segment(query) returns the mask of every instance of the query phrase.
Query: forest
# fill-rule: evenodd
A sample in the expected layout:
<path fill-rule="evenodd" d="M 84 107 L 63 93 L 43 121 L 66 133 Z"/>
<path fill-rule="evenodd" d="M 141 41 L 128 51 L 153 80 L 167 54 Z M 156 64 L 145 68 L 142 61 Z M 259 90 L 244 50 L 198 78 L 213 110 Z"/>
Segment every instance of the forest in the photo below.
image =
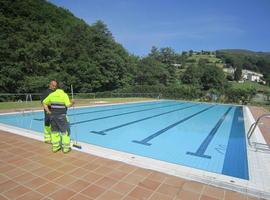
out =
<path fill-rule="evenodd" d="M 103 21 L 98 21 L 90 25 L 75 16 L 67 10 L 56 6 L 44 0 L 0 0 L 0 93 L 38 93 L 47 87 L 49 81 L 55 79 L 65 84 L 66 89 L 72 84 L 75 92 L 79 93 L 104 92 L 110 91 L 125 92 L 159 92 L 168 97 L 190 99 L 207 98 L 211 93 L 222 97 L 224 101 L 238 101 L 231 98 L 229 94 L 235 94 L 240 95 L 238 100 L 248 101 L 256 92 L 256 88 L 238 87 L 233 87 L 232 81 L 238 81 L 241 77 L 241 69 L 247 69 L 262 73 L 267 84 L 270 84 L 270 53 L 256 52 L 245 50 L 239 50 L 195 51 L 191 50 L 176 52 L 170 47 L 157 48 L 154 45 L 147 56 L 141 57 L 131 54 L 120 44 L 116 42 L 111 32 Z M 222 68 L 230 66 L 234 68 L 238 74 L 231 78 L 225 75 Z"/>

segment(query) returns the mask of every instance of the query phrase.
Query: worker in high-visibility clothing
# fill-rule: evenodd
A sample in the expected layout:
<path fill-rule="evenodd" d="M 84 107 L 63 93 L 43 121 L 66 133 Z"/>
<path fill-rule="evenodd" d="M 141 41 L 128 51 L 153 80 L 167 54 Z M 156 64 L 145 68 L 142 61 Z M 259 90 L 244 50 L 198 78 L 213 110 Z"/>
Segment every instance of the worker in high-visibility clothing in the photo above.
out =
<path fill-rule="evenodd" d="M 51 135 L 52 151 L 56 152 L 62 149 L 63 153 L 67 153 L 71 150 L 70 143 L 70 138 L 68 130 L 69 129 L 69 125 L 68 123 L 66 113 L 67 115 L 67 108 L 71 107 L 74 103 L 74 101 L 71 102 L 67 94 L 61 89 L 55 89 L 57 90 L 53 92 L 46 97 L 43 101 L 43 106 L 46 111 L 50 116 L 51 122 L 51 127 L 52 131 Z M 48 106 L 52 107 L 49 110 Z"/>
<path fill-rule="evenodd" d="M 51 125 L 50 114 L 49 116 L 45 110 L 44 111 L 44 142 L 47 143 L 51 143 Z M 55 91 L 57 87 L 57 81 L 55 80 L 51 80 L 49 86 L 49 88 L 44 91 L 43 92 L 41 98 L 41 104 L 45 98 L 51 93 Z M 50 109 L 50 106 L 47 107 Z"/>

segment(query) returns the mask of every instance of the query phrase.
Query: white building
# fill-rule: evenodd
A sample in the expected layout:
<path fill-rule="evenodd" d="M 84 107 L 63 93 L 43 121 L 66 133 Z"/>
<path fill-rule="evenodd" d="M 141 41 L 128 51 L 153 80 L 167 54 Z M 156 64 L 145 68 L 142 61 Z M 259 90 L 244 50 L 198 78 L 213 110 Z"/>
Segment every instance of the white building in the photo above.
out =
<path fill-rule="evenodd" d="M 232 67 L 228 67 L 230 68 L 223 68 L 223 71 L 228 74 L 233 75 L 234 75 L 235 69 Z"/>
<path fill-rule="evenodd" d="M 243 71 L 242 69 L 242 81 L 247 81 L 260 82 L 264 84 L 265 84 L 265 81 L 262 80 L 263 76 L 263 74 L 259 73 L 244 69 Z M 235 72 L 235 69 L 232 67 L 228 67 L 230 68 L 223 68 L 223 70 L 224 72 L 233 76 Z"/>
<path fill-rule="evenodd" d="M 174 63 L 176 64 L 173 64 L 171 65 L 177 68 L 181 68 L 182 65 L 180 64 Z"/>
<path fill-rule="evenodd" d="M 246 69 L 242 70 L 242 76 L 243 80 L 246 80 L 256 82 L 262 82 L 264 83 L 263 79 L 262 81 L 263 75 L 263 74 L 258 73 L 248 70 L 244 70 Z"/>

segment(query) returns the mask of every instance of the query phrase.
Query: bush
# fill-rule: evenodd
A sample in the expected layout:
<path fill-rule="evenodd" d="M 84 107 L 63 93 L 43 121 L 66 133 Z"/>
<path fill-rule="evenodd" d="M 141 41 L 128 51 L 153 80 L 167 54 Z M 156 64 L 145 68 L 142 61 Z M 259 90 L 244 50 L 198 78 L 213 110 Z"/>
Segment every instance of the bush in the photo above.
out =
<path fill-rule="evenodd" d="M 140 85 L 136 86 L 120 89 L 115 92 L 122 93 L 160 93 L 162 98 L 182 99 L 190 100 L 194 99 L 198 99 L 201 95 L 201 91 L 196 87 L 191 85 L 184 85 L 168 87 L 160 86 L 151 86 L 143 85 Z"/>
<path fill-rule="evenodd" d="M 227 89 L 226 93 L 227 101 L 230 102 L 235 103 L 246 104 L 250 102 L 253 97 L 254 97 L 256 93 L 256 89 L 251 87 L 252 88 L 250 88 L 232 87 L 228 89 Z"/>

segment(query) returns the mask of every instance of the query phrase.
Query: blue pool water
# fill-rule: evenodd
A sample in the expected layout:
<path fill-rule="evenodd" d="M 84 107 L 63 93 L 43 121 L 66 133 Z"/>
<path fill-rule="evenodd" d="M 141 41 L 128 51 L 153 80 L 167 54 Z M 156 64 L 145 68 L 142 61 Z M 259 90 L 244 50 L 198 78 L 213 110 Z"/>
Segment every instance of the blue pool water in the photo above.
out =
<path fill-rule="evenodd" d="M 244 179 L 249 179 L 244 123 L 242 107 L 228 105 L 197 103 L 173 101 L 159 101 L 153 102 L 132 103 L 117 105 L 70 109 L 68 113 L 71 126 L 71 137 L 74 138 L 74 132 L 77 132 L 78 140 L 87 143 L 151 158 L 177 164 Z M 31 114 L 18 114 L 0 115 L 0 122 L 19 127 L 33 130 L 43 132 L 43 112 L 35 112 Z"/>

